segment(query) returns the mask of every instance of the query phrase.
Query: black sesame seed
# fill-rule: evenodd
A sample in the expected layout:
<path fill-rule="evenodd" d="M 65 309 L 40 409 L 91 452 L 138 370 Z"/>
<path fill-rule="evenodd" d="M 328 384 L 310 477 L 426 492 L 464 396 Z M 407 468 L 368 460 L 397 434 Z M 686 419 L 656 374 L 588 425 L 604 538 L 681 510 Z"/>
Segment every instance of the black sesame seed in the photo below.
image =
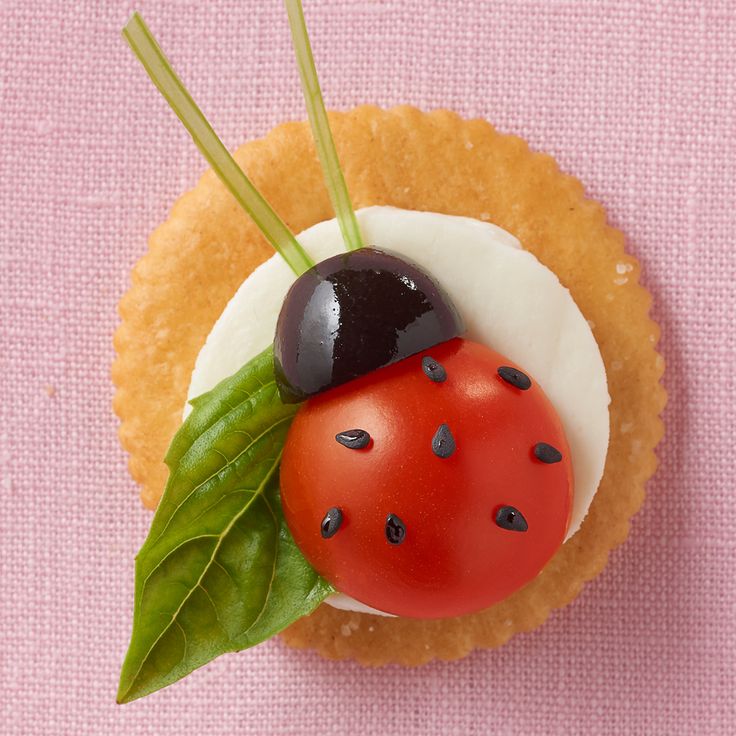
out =
<path fill-rule="evenodd" d="M 425 375 L 434 382 L 441 383 L 447 380 L 447 374 L 445 369 L 439 362 L 428 356 L 422 357 L 422 368 Z"/>
<path fill-rule="evenodd" d="M 502 506 L 496 511 L 495 521 L 498 526 L 504 529 L 512 531 L 524 532 L 528 530 L 528 525 L 524 517 L 519 510 L 511 506 Z"/>
<path fill-rule="evenodd" d="M 531 380 L 525 373 L 514 368 L 506 366 L 498 367 L 498 374 L 504 381 L 517 388 L 524 391 L 529 389 L 531 386 Z"/>
<path fill-rule="evenodd" d="M 320 525 L 321 534 L 324 539 L 328 539 L 335 535 L 341 526 L 343 519 L 342 511 L 336 507 L 332 507 L 327 512 Z"/>
<path fill-rule="evenodd" d="M 536 458 L 542 462 L 548 464 L 559 463 L 562 459 L 562 453 L 554 447 L 546 443 L 538 443 L 533 447 L 533 452 Z"/>
<path fill-rule="evenodd" d="M 447 424 L 441 424 L 438 428 L 432 440 L 432 449 L 435 455 L 441 458 L 447 458 L 451 456 L 456 449 L 456 444 L 453 436 Z"/>
<path fill-rule="evenodd" d="M 351 429 L 339 433 L 334 437 L 338 443 L 350 449 L 363 449 L 368 445 L 371 439 L 370 435 L 367 431 L 360 429 Z"/>
<path fill-rule="evenodd" d="M 403 521 L 397 516 L 393 514 L 388 514 L 385 526 L 385 533 L 388 543 L 394 545 L 399 545 L 404 541 L 406 534 L 406 527 Z"/>

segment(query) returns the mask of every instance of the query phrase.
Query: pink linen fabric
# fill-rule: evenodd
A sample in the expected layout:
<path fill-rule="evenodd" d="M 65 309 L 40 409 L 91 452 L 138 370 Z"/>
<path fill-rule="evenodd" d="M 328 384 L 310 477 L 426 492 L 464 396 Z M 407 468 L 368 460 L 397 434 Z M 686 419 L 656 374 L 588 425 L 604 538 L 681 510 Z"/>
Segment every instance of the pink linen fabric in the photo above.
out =
<path fill-rule="evenodd" d="M 149 526 L 117 441 L 109 375 L 117 301 L 128 285 L 129 271 L 178 194 L 195 183 L 205 164 L 118 35 L 134 4 L 127 1 L 3 1 L 0 7 L 0 495 L 0 732 L 7 734 L 615 734 L 731 734 L 736 732 L 736 508 L 734 431 L 736 167 L 736 7 L 733 0 L 672 1 L 668 0 L 304 0 L 328 105 L 342 109 L 365 102 L 453 108 L 465 116 L 482 116 L 551 153 L 603 203 L 644 267 L 644 281 L 655 297 L 654 314 L 662 326 L 669 403 L 660 468 L 627 541 L 573 605 L 501 649 L 416 669 L 364 669 L 351 662 L 334 663 L 271 641 L 249 652 L 223 657 L 170 689 L 122 708 L 114 703 L 118 672 L 130 631 L 134 556 Z M 141 0 L 139 7 L 227 144 L 234 146 L 304 112 L 283 9 L 277 0 Z"/>

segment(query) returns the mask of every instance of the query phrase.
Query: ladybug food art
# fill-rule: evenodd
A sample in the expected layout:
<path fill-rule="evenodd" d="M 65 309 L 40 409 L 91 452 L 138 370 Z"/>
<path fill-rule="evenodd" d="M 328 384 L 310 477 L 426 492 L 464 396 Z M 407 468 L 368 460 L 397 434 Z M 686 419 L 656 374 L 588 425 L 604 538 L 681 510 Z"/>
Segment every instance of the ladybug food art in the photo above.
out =
<path fill-rule="evenodd" d="M 285 401 L 306 400 L 290 428 L 281 465 L 281 496 L 287 523 L 306 558 L 335 588 L 382 612 L 420 618 L 451 616 L 486 608 L 533 578 L 562 543 L 569 522 L 572 482 L 569 453 L 560 421 L 542 390 L 521 368 L 483 345 L 462 339 L 462 319 L 435 281 L 415 266 L 383 252 L 366 248 L 323 261 L 298 279 L 287 296 L 279 318 L 275 343 L 276 379 Z"/>
<path fill-rule="evenodd" d="M 316 149 L 337 218 L 312 225 L 295 237 L 230 155 L 182 84 L 140 16 L 135 14 L 124 30 L 125 37 L 218 176 L 278 253 L 247 276 L 214 325 L 193 367 L 184 419 L 165 456 L 169 479 L 137 561 L 132 640 L 121 673 L 118 702 L 128 702 L 167 686 L 221 654 L 253 647 L 315 611 L 323 603 L 360 614 L 421 620 L 443 619 L 484 611 L 529 585 L 581 526 L 602 476 L 609 440 L 607 376 L 589 324 L 560 280 L 509 233 L 489 223 L 458 216 L 378 206 L 353 211 L 325 112 L 299 0 L 285 0 Z"/>

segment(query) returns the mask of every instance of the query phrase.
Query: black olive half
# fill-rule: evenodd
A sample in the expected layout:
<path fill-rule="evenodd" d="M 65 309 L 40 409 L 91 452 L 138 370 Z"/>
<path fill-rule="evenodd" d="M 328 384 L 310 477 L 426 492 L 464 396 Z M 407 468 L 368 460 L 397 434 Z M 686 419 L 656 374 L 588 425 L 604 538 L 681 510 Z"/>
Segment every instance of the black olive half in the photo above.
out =
<path fill-rule="evenodd" d="M 451 300 L 433 278 L 411 262 L 375 248 L 363 248 L 326 259 L 300 276 L 288 292 L 279 316 L 274 343 L 275 374 L 282 401 L 294 403 L 425 350 L 463 334 L 463 323 Z"/>

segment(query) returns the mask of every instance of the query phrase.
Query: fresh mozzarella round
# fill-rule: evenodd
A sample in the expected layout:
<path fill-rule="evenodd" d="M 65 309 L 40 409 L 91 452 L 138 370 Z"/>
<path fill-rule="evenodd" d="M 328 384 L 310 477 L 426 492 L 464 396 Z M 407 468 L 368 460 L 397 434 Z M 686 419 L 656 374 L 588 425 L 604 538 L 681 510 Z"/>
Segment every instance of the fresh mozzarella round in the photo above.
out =
<path fill-rule="evenodd" d="M 517 239 L 497 226 L 469 218 L 386 207 L 369 207 L 356 212 L 365 243 L 403 255 L 427 270 L 444 288 L 465 320 L 467 331 L 464 337 L 484 344 L 522 366 L 541 386 L 556 409 L 568 439 L 574 473 L 574 500 L 567 540 L 579 529 L 602 477 L 609 440 L 609 398 L 604 364 L 588 323 L 557 276 L 521 247 Z M 188 394 L 190 399 L 202 394 L 233 373 L 272 343 L 282 301 L 296 276 L 276 254 L 246 279 L 218 319 L 197 359 Z M 307 228 L 297 239 L 316 262 L 345 250 L 336 219 Z M 365 607 L 340 595 L 339 606 L 364 611 Z"/>

